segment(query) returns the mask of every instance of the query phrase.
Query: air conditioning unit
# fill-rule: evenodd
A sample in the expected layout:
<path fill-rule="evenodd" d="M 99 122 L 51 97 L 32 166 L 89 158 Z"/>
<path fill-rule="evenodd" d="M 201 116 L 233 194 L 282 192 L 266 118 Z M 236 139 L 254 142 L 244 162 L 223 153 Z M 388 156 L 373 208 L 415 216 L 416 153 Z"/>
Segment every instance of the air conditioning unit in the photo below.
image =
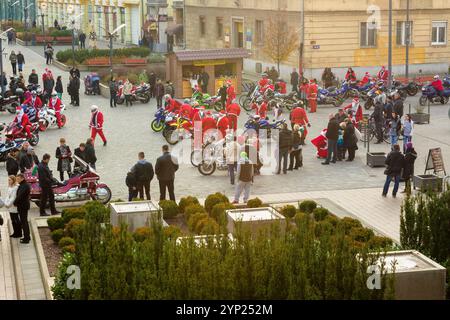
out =
<path fill-rule="evenodd" d="M 279 213 L 271 207 L 264 207 L 262 208 L 240 209 L 235 209 L 226 211 L 228 224 L 227 223 L 228 233 L 234 234 L 237 224 L 241 224 L 243 230 L 250 230 L 252 234 L 257 234 L 260 229 L 268 227 L 274 223 L 279 223 L 282 231 L 283 231 L 286 225 L 286 221 L 284 216 Z"/>
<path fill-rule="evenodd" d="M 136 201 L 134 202 L 119 202 L 110 204 L 111 213 L 110 217 L 110 221 L 113 226 L 119 226 L 124 223 L 124 224 L 128 225 L 128 230 L 132 232 L 141 227 L 150 227 L 155 222 L 162 223 L 164 227 L 169 225 L 162 219 L 162 211 L 159 205 L 152 201 Z"/>
<path fill-rule="evenodd" d="M 262 73 L 262 63 L 259 63 L 259 62 L 255 64 L 255 72 L 258 73 Z"/>

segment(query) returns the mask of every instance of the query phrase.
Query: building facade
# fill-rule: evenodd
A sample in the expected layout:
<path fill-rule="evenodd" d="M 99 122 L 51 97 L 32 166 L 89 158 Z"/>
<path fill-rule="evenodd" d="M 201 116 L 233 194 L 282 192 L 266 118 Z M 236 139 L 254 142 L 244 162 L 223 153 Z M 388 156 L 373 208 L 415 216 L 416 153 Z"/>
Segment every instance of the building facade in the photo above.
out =
<path fill-rule="evenodd" d="M 287 28 L 298 33 L 299 49 L 293 51 L 287 60 L 281 66 L 281 73 L 285 79 L 293 68 L 302 64 L 306 77 L 319 77 L 325 67 L 331 67 L 341 78 L 348 67 L 353 67 L 361 76 L 364 71 L 375 72 L 380 66 L 388 64 L 388 8 L 389 0 L 339 0 L 257 0 L 185 0 L 186 38 L 187 49 L 238 47 L 243 47 L 251 51 L 251 58 L 245 60 L 244 69 L 251 72 L 258 72 L 266 67 L 275 65 L 264 52 L 263 48 L 267 39 L 269 20 L 274 19 L 281 19 Z M 409 0 L 410 32 L 410 73 L 436 73 L 448 72 L 450 56 L 448 21 L 450 17 L 450 1 L 440 0 Z M 395 74 L 403 74 L 405 68 L 407 33 L 408 27 L 406 20 L 408 0 L 393 1 L 393 26 L 392 30 L 393 48 L 393 69 Z"/>
<path fill-rule="evenodd" d="M 0 0 L 0 20 L 4 23 L 9 20 L 27 22 L 30 27 L 36 18 L 36 0 Z"/>

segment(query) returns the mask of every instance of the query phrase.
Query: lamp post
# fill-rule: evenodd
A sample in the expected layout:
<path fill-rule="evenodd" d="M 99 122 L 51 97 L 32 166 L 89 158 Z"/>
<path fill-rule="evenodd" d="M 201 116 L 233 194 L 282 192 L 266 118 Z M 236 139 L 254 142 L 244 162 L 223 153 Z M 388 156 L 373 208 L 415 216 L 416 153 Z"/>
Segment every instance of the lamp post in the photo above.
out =
<path fill-rule="evenodd" d="M 45 2 L 41 2 L 40 6 L 40 10 L 41 14 L 40 13 L 42 27 L 42 31 L 44 47 L 44 53 L 45 51 L 46 46 L 45 43 L 46 43 L 45 38 L 45 32 L 44 17 L 47 15 L 43 14 L 47 7 L 47 4 Z"/>
<path fill-rule="evenodd" d="M 409 50 L 411 39 L 411 32 L 410 11 L 410 0 L 407 0 L 406 5 L 406 26 L 405 35 L 406 41 L 405 39 L 406 44 L 405 53 L 406 54 L 405 61 L 405 76 L 409 81 Z"/>
<path fill-rule="evenodd" d="M 105 30 L 107 32 L 107 36 L 106 37 L 109 41 L 109 45 L 110 53 L 109 57 L 110 69 L 110 74 L 112 79 L 113 75 L 113 65 L 112 61 L 113 51 L 113 38 L 117 36 L 117 32 L 119 31 L 126 26 L 126 24 L 122 24 L 119 26 L 111 32 L 109 32 Z"/>
<path fill-rule="evenodd" d="M 12 30 L 14 29 L 12 28 L 7 29 L 7 30 L 0 34 L 0 76 L 1 84 L 0 82 L 2 96 L 4 96 L 5 91 L 5 87 L 3 83 L 4 79 L 3 78 L 3 49 L 2 45 L 3 41 L 3 35 L 7 33 Z"/>
<path fill-rule="evenodd" d="M 388 43 L 389 41 L 388 48 L 388 68 L 389 72 L 388 83 L 388 89 L 392 89 L 392 48 L 392 35 L 393 23 L 392 18 L 393 20 L 392 13 L 392 6 L 393 8 L 392 0 L 389 0 L 389 20 L 388 33 L 389 31 L 388 38 Z"/>
<path fill-rule="evenodd" d="M 76 19 L 77 19 L 84 15 L 84 13 L 81 13 L 71 19 L 72 30 L 72 63 L 74 67 L 75 65 L 75 25 Z M 73 5 L 69 5 L 67 9 L 68 14 L 71 15 L 74 13 L 74 7 Z"/>
<path fill-rule="evenodd" d="M 26 45 L 28 45 L 28 36 L 27 38 L 28 32 L 27 34 L 28 26 L 28 9 L 35 4 L 32 3 L 28 5 L 24 8 L 25 30 L 25 37 Z"/>

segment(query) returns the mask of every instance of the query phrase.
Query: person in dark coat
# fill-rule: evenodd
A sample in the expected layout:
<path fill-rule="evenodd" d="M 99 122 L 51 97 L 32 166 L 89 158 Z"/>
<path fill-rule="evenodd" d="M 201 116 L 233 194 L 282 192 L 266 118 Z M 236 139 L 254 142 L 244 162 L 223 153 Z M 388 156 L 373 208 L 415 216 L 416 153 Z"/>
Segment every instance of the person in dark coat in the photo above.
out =
<path fill-rule="evenodd" d="M 75 76 L 75 77 L 72 78 L 71 83 L 71 91 L 73 98 L 73 105 L 75 106 L 79 106 L 80 102 L 79 101 L 80 80 L 79 78 Z"/>
<path fill-rule="evenodd" d="M 32 71 L 30 75 L 29 76 L 28 80 L 29 84 L 38 85 L 39 81 L 39 77 L 38 74 L 37 74 L 35 69 L 32 69 Z"/>
<path fill-rule="evenodd" d="M 136 178 L 136 174 L 130 171 L 127 174 L 125 182 L 128 188 L 129 193 L 128 200 L 128 201 L 132 201 L 133 199 L 137 198 L 138 194 Z"/>
<path fill-rule="evenodd" d="M 152 97 L 156 97 L 155 92 L 155 87 L 157 78 L 155 73 L 153 72 L 151 72 L 149 76 L 149 79 L 150 91 L 152 95 Z"/>
<path fill-rule="evenodd" d="M 328 141 L 328 145 L 327 156 L 326 161 L 321 163 L 324 165 L 329 165 L 331 160 L 332 163 L 336 163 L 337 159 L 337 141 L 339 137 L 339 124 L 334 114 L 330 112 L 329 117 L 329 122 L 327 128 L 326 137 Z"/>
<path fill-rule="evenodd" d="M 85 45 L 86 35 L 82 30 L 79 35 L 80 49 L 85 49 Z"/>
<path fill-rule="evenodd" d="M 155 172 L 159 181 L 160 195 L 160 200 L 166 200 L 166 188 L 169 193 L 170 200 L 175 201 L 174 186 L 175 173 L 179 167 L 177 158 L 170 154 L 168 145 L 164 145 L 162 148 L 163 155 L 157 159 L 155 166 Z"/>
<path fill-rule="evenodd" d="M 393 112 L 394 112 L 401 118 L 403 117 L 404 111 L 404 106 L 403 101 L 399 93 L 397 93 L 394 95 Z"/>
<path fill-rule="evenodd" d="M 389 190 L 390 182 L 394 179 L 394 187 L 392 195 L 395 198 L 398 191 L 400 181 L 400 177 L 402 170 L 404 167 L 404 162 L 405 160 L 403 155 L 401 154 L 399 145 L 395 144 L 392 151 L 388 155 L 386 159 L 385 164 L 387 165 L 387 169 L 385 170 L 386 180 L 383 190 L 382 197 L 386 197 Z"/>
<path fill-rule="evenodd" d="M 15 148 L 11 150 L 7 157 L 6 164 L 6 168 L 8 176 L 12 175 L 15 176 L 16 176 L 19 171 L 20 165 L 19 167 L 19 162 L 18 158 L 19 150 L 16 148 Z"/>
<path fill-rule="evenodd" d="M 203 93 L 207 93 L 208 86 L 209 80 L 209 75 L 205 70 L 201 73 L 200 77 L 201 89 Z"/>
<path fill-rule="evenodd" d="M 346 126 L 345 127 L 343 135 L 344 147 L 348 152 L 349 155 L 347 160 L 345 160 L 350 162 L 353 161 L 355 157 L 355 153 L 358 147 L 357 146 L 357 139 L 354 126 L 351 120 L 347 118 L 345 121 Z"/>
<path fill-rule="evenodd" d="M 91 138 L 88 138 L 85 145 L 85 160 L 95 171 L 96 167 L 96 163 L 97 159 L 96 156 L 93 142 Z"/>
<path fill-rule="evenodd" d="M 377 140 L 374 144 L 378 144 L 383 143 L 383 120 L 384 122 L 383 109 L 384 107 L 381 102 L 377 101 L 374 106 L 374 110 L 371 116 L 375 124 L 375 133 Z"/>
<path fill-rule="evenodd" d="M 277 174 L 281 174 L 281 169 L 283 169 L 283 173 L 286 174 L 287 172 L 288 157 L 290 152 L 292 149 L 293 142 L 292 139 L 292 133 L 288 128 L 288 124 L 284 123 L 281 130 L 279 132 L 279 154 L 278 169 Z M 281 168 L 282 163 L 283 167 Z"/>
<path fill-rule="evenodd" d="M 30 208 L 30 195 L 31 189 L 29 185 L 25 180 L 24 174 L 17 174 L 16 180 L 19 185 L 14 203 L 14 206 L 16 206 L 18 211 L 19 217 L 23 235 L 23 237 L 19 242 L 26 244 L 31 240 L 30 236 L 30 232 L 28 220 L 28 211 Z"/>
<path fill-rule="evenodd" d="M 61 76 L 58 76 L 56 82 L 55 86 L 55 90 L 59 99 L 62 99 L 63 89 L 62 81 Z"/>
<path fill-rule="evenodd" d="M 222 106 L 225 110 L 227 98 L 227 88 L 226 83 L 224 80 L 223 83 L 221 87 L 219 89 L 219 93 L 218 93 L 220 97 Z"/>
<path fill-rule="evenodd" d="M 139 198 L 143 200 L 144 198 L 144 189 L 147 200 L 151 200 L 150 191 L 150 183 L 154 176 L 154 172 L 152 164 L 146 160 L 145 161 L 145 156 L 144 152 L 139 152 L 138 157 L 138 161 L 130 171 L 135 175 L 137 191 L 139 192 Z"/>
<path fill-rule="evenodd" d="M 20 172 L 23 173 L 27 170 L 31 170 L 34 166 L 39 164 L 39 162 L 38 158 L 35 154 L 34 152 L 34 148 L 30 146 L 30 148 L 29 146 L 25 155 L 20 156 L 20 163 L 19 161 Z"/>
<path fill-rule="evenodd" d="M 55 155 L 58 160 L 57 167 L 57 171 L 61 172 L 60 173 L 60 180 L 64 182 L 64 172 L 67 172 L 68 176 L 69 179 L 71 175 L 71 167 L 72 157 L 72 153 L 69 146 L 66 145 L 66 141 L 63 137 L 60 140 L 60 146 L 56 148 L 56 153 Z"/>
<path fill-rule="evenodd" d="M 70 105 L 73 105 L 74 103 L 73 90 L 72 85 L 73 85 L 72 81 L 73 77 L 71 76 L 69 76 L 69 81 L 67 87 L 67 93 L 69 94 L 70 98 L 71 102 L 70 100 Z"/>
<path fill-rule="evenodd" d="M 18 67 L 18 71 L 21 72 L 23 71 L 23 65 L 25 64 L 25 60 L 23 55 L 20 50 L 17 55 L 17 61 Z"/>
<path fill-rule="evenodd" d="M 302 131 L 300 125 L 296 124 L 295 124 L 293 128 L 292 135 L 292 150 L 290 154 L 289 168 L 287 169 L 290 171 L 294 170 L 298 170 L 298 168 L 303 166 L 302 161 Z"/>
<path fill-rule="evenodd" d="M 110 107 L 117 107 L 117 96 L 118 86 L 116 81 L 114 77 L 112 77 L 109 84 L 110 94 Z"/>
<path fill-rule="evenodd" d="M 165 94 L 169 94 L 173 99 L 175 96 L 175 92 L 173 84 L 169 79 L 167 82 L 166 80 L 165 90 Z"/>
<path fill-rule="evenodd" d="M 411 194 L 411 180 L 414 175 L 414 167 L 415 161 L 417 158 L 417 153 L 413 147 L 413 144 L 410 142 L 406 144 L 406 151 L 404 157 L 403 180 L 404 178 L 405 184 L 405 189 L 401 192 L 404 193 Z"/>
<path fill-rule="evenodd" d="M 334 85 L 333 84 L 333 83 L 336 78 L 331 69 L 332 68 L 325 68 L 325 69 L 322 75 L 322 80 L 324 87 L 324 88 L 328 88 Z"/>
<path fill-rule="evenodd" d="M 40 216 L 49 216 L 45 211 L 46 206 L 48 201 L 50 206 L 52 216 L 61 213 L 56 210 L 55 205 L 54 193 L 52 188 L 53 182 L 53 177 L 51 172 L 48 166 L 51 156 L 48 154 L 44 154 L 42 161 L 38 164 L 38 170 L 39 186 L 41 187 L 40 210 Z"/>
<path fill-rule="evenodd" d="M 69 73 L 72 77 L 76 77 L 75 76 L 79 78 L 81 78 L 80 72 L 78 68 L 75 66 L 74 66 L 70 69 Z"/>
<path fill-rule="evenodd" d="M 299 75 L 295 68 L 293 68 L 293 72 L 290 75 L 290 83 L 292 86 L 292 91 L 294 92 L 298 92 L 299 79 Z"/>
<path fill-rule="evenodd" d="M 78 148 L 75 148 L 74 153 L 74 155 L 81 159 L 82 160 L 86 162 L 87 162 L 86 157 L 86 150 L 85 152 L 86 144 L 84 143 L 80 143 Z M 80 164 L 76 161 L 75 160 L 74 166 L 74 170 L 79 167 L 80 167 Z"/>
<path fill-rule="evenodd" d="M 157 101 L 157 108 L 161 108 L 162 106 L 162 101 L 165 93 L 165 89 L 163 84 L 161 80 L 159 78 L 156 84 L 154 91 Z"/>

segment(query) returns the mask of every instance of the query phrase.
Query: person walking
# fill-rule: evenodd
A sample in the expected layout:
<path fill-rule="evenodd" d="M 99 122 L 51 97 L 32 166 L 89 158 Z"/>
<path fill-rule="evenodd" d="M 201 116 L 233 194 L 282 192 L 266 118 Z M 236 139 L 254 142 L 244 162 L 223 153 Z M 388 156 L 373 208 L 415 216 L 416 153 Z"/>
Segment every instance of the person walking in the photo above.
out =
<path fill-rule="evenodd" d="M 246 204 L 250 196 L 250 192 L 251 186 L 254 180 L 254 168 L 253 164 L 248 157 L 247 152 L 241 152 L 239 161 L 237 167 L 237 173 L 238 183 L 236 186 L 234 199 L 233 204 L 239 204 L 239 198 L 244 190 L 244 196 L 243 200 Z"/>
<path fill-rule="evenodd" d="M 51 156 L 48 154 L 44 154 L 42 160 L 38 166 L 38 170 L 39 186 L 41 187 L 40 210 L 40 216 L 49 216 L 45 211 L 48 201 L 50 206 L 52 216 L 61 213 L 56 210 L 55 205 L 54 193 L 52 188 L 53 180 L 52 174 L 48 166 Z"/>
<path fill-rule="evenodd" d="M 53 56 L 54 50 L 51 44 L 49 44 L 51 43 L 47 44 L 45 51 L 46 59 L 46 64 L 48 65 L 52 63 L 53 63 Z"/>
<path fill-rule="evenodd" d="M 95 171 L 96 167 L 96 163 L 97 159 L 93 142 L 92 138 L 88 138 L 85 144 L 84 154 L 85 158 L 85 160 Z M 80 148 L 81 150 L 81 146 L 80 144 Z"/>
<path fill-rule="evenodd" d="M 408 114 L 407 113 L 404 117 L 403 126 L 402 124 L 403 138 L 403 152 L 406 153 L 408 143 L 412 142 L 412 137 L 413 133 L 414 123 L 410 115 Z"/>
<path fill-rule="evenodd" d="M 63 89 L 62 81 L 61 76 L 58 76 L 56 82 L 55 86 L 55 90 L 57 94 L 57 97 L 60 99 L 62 99 Z"/>
<path fill-rule="evenodd" d="M 293 68 L 293 70 L 291 74 L 290 75 L 290 83 L 292 87 L 292 91 L 298 93 L 299 77 L 299 75 L 295 68 Z"/>
<path fill-rule="evenodd" d="M 10 54 L 9 58 L 12 68 L 13 75 L 16 76 L 17 74 L 17 56 L 14 51 L 13 49 Z"/>
<path fill-rule="evenodd" d="M 158 79 L 156 84 L 155 86 L 155 90 L 154 90 L 157 102 L 157 108 L 161 108 L 164 95 L 165 95 L 165 89 L 161 79 Z"/>
<path fill-rule="evenodd" d="M 126 177 L 125 182 L 128 188 L 129 193 L 128 200 L 130 203 L 133 199 L 137 198 L 138 194 L 137 186 L 136 177 L 135 173 L 131 172 L 128 172 Z"/>
<path fill-rule="evenodd" d="M 24 174 L 19 173 L 16 178 L 16 182 L 18 183 L 18 187 L 16 197 L 14 201 L 14 205 L 17 209 L 20 221 L 23 237 L 20 242 L 24 244 L 28 244 L 31 239 L 30 236 L 30 232 L 28 220 L 28 211 L 30 208 L 30 195 L 31 189 L 29 185 L 25 180 Z"/>
<path fill-rule="evenodd" d="M 126 106 L 128 107 L 128 105 L 132 106 L 132 102 L 131 97 L 132 87 L 133 87 L 129 79 L 126 79 L 126 80 L 123 87 L 123 93 L 125 97 Z M 151 91 L 152 93 L 154 92 L 152 91 Z"/>
<path fill-rule="evenodd" d="M 287 169 L 289 153 L 291 152 L 293 144 L 292 139 L 292 132 L 288 129 L 288 125 L 285 123 L 283 123 L 282 128 L 279 132 L 279 150 L 278 169 L 277 174 L 280 174 L 282 169 L 284 174 L 287 174 Z"/>
<path fill-rule="evenodd" d="M 73 161 L 72 157 L 72 153 L 70 149 L 66 144 L 66 140 L 62 137 L 60 140 L 60 145 L 61 146 L 57 147 L 55 156 L 58 160 L 57 167 L 57 171 L 61 172 L 60 173 L 60 180 L 64 182 L 64 172 L 67 172 L 68 176 L 69 179 L 71 175 L 71 164 Z"/>
<path fill-rule="evenodd" d="M 406 150 L 404 156 L 404 161 L 403 176 L 402 176 L 405 182 L 405 189 L 401 192 L 410 195 L 411 193 L 411 179 L 413 178 L 414 174 L 414 165 L 417 158 L 417 153 L 413 147 L 413 145 L 410 141 L 406 145 Z"/>
<path fill-rule="evenodd" d="M 352 122 L 348 117 L 344 122 L 345 122 L 345 126 L 343 136 L 344 147 L 348 152 L 348 159 L 345 161 L 351 162 L 353 161 L 355 157 L 355 153 L 358 148 L 357 145 L 357 139 L 354 126 Z"/>
<path fill-rule="evenodd" d="M 117 96 L 118 86 L 115 78 L 113 77 L 112 77 L 109 84 L 110 94 L 110 107 L 117 107 Z"/>
<path fill-rule="evenodd" d="M 21 72 L 23 71 L 23 65 L 25 64 L 25 60 L 23 54 L 22 55 L 21 51 L 18 51 L 17 57 L 17 61 L 18 71 Z"/>
<path fill-rule="evenodd" d="M 152 164 L 146 160 L 144 152 L 139 152 L 138 157 L 138 162 L 132 167 L 131 172 L 135 175 L 136 183 L 137 190 L 139 194 L 139 198 L 143 200 L 144 198 L 144 189 L 145 191 L 145 195 L 147 200 L 151 200 L 150 191 L 150 183 L 154 176 L 154 170 Z"/>
<path fill-rule="evenodd" d="M 302 159 L 302 128 L 299 124 L 295 124 L 293 128 L 292 135 L 292 149 L 289 156 L 289 166 L 288 171 L 297 170 L 301 167 L 303 166 Z"/>
<path fill-rule="evenodd" d="M 329 117 L 329 122 L 327 128 L 326 137 L 328 141 L 328 145 L 327 156 L 326 161 L 321 163 L 324 165 L 329 165 L 331 161 L 332 163 L 336 163 L 337 159 L 337 141 L 339 137 L 339 124 L 334 114 L 330 112 Z"/>
<path fill-rule="evenodd" d="M 89 125 L 91 129 L 91 138 L 94 143 L 95 141 L 96 135 L 98 134 L 102 140 L 103 141 L 103 145 L 106 146 L 107 145 L 107 141 L 105 136 L 103 132 L 103 127 L 104 119 L 103 114 L 96 105 L 92 105 L 91 108 L 91 116 L 90 125 Z"/>
<path fill-rule="evenodd" d="M 394 187 L 392 195 L 395 198 L 398 191 L 400 181 L 400 177 L 402 170 L 404 167 L 404 162 L 405 160 L 403 156 L 400 151 L 400 147 L 398 144 L 394 144 L 393 149 L 388 155 L 386 159 L 385 164 L 387 165 L 387 169 L 385 171 L 386 179 L 383 190 L 382 197 L 386 197 L 389 190 L 390 182 L 394 179 Z"/>
<path fill-rule="evenodd" d="M 79 35 L 80 50 L 81 49 L 85 49 L 86 47 L 85 48 L 86 35 L 82 30 Z"/>
<path fill-rule="evenodd" d="M 155 172 L 159 181 L 160 195 L 160 200 L 166 200 L 166 188 L 169 193 L 170 200 L 175 201 L 174 186 L 175 172 L 179 169 L 178 161 L 176 157 L 170 154 L 168 145 L 164 145 L 162 148 L 163 155 L 158 158 L 155 167 Z"/>
<path fill-rule="evenodd" d="M 19 165 L 19 158 L 18 160 L 19 151 L 17 148 L 13 148 L 9 153 L 6 160 L 6 169 L 8 176 L 12 176 L 10 175 L 16 176 L 19 171 L 20 166 Z"/>
<path fill-rule="evenodd" d="M 16 182 L 16 175 L 8 175 L 8 186 L 7 193 L 5 198 L 1 199 L 0 204 L 0 208 L 4 206 L 9 210 L 14 204 L 15 198 L 16 200 L 18 186 Z M 18 238 L 22 237 L 22 232 L 19 215 L 15 210 L 11 209 L 10 214 L 13 230 L 12 238 Z M 0 241 L 1 239 L 1 233 L 0 235 Z"/>

